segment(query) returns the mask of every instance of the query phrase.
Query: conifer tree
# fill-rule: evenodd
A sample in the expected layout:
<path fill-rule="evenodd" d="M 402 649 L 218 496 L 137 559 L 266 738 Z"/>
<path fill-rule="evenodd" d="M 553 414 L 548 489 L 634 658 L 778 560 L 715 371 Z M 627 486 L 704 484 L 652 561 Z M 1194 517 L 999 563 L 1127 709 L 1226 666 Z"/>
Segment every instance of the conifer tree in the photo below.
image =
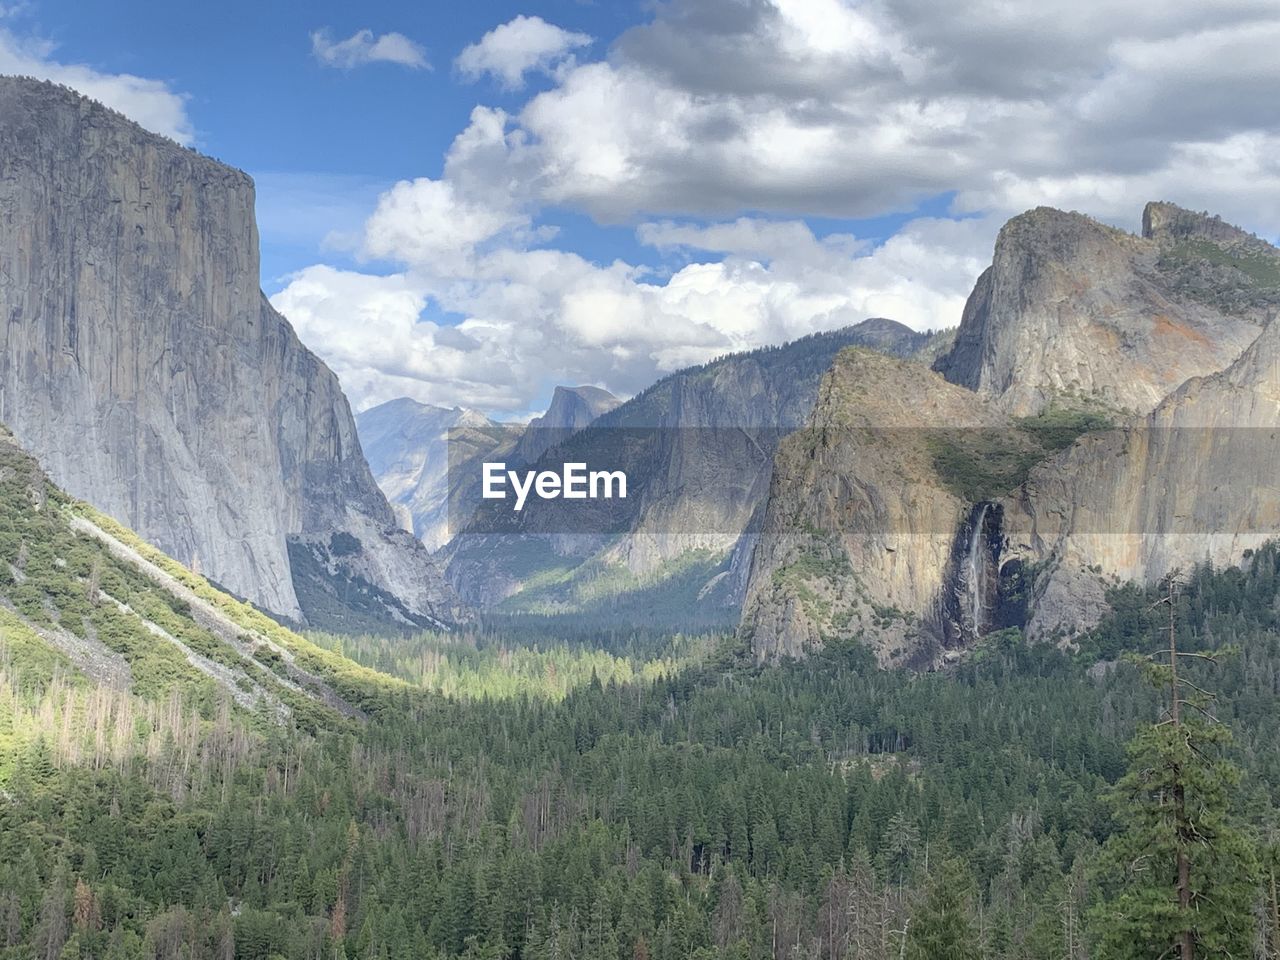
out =
<path fill-rule="evenodd" d="M 1141 960 L 1249 957 L 1254 933 L 1251 913 L 1257 893 L 1252 850 L 1230 814 L 1231 792 L 1240 781 L 1241 772 L 1222 756 L 1231 734 L 1211 711 L 1215 697 L 1186 677 L 1185 661 L 1214 664 L 1223 652 L 1180 652 L 1176 616 L 1179 598 L 1176 577 L 1170 577 L 1167 595 L 1158 604 L 1168 605 L 1167 641 L 1162 652 L 1149 658 L 1134 658 L 1154 685 L 1165 692 L 1168 701 L 1160 721 L 1140 729 L 1129 746 L 1129 769 L 1118 783 L 1112 797 L 1119 828 L 1103 848 L 1103 885 L 1112 888 L 1098 915 L 1100 956 L 1121 960 Z"/>
<path fill-rule="evenodd" d="M 947 858 L 930 882 L 926 899 L 920 908 L 914 911 L 907 927 L 905 957 L 909 960 L 977 960 L 979 953 L 976 934 L 968 913 L 968 901 L 973 882 L 959 861 Z"/>

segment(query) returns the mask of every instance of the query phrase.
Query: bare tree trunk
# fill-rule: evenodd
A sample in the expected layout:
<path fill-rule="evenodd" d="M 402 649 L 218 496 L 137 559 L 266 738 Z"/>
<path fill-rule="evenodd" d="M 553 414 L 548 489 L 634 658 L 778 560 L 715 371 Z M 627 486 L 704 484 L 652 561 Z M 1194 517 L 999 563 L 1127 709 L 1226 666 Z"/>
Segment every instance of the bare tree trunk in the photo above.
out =
<path fill-rule="evenodd" d="M 1185 793 L 1181 780 L 1181 770 L 1175 770 L 1175 785 L 1173 789 L 1177 837 L 1177 893 L 1180 915 L 1184 922 L 1189 922 L 1191 907 L 1190 866 L 1186 851 L 1187 844 L 1190 838 L 1186 818 Z M 1177 668 L 1177 652 L 1175 623 L 1176 579 L 1171 576 L 1167 601 L 1169 609 L 1168 633 L 1171 686 L 1171 720 L 1175 729 L 1180 727 L 1180 695 Z M 1177 941 L 1181 960 L 1194 960 L 1194 935 L 1191 928 L 1180 930 Z"/>

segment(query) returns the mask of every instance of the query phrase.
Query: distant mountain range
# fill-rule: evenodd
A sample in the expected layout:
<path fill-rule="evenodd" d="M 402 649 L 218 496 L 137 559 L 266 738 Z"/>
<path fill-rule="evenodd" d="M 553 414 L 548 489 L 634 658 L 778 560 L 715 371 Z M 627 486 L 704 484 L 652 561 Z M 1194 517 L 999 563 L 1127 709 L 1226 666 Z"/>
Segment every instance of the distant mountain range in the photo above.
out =
<path fill-rule="evenodd" d="M 444 546 L 457 531 L 450 528 L 449 503 L 459 492 L 450 485 L 449 459 L 452 454 L 456 463 L 487 458 L 503 458 L 522 463 L 535 461 L 552 441 L 585 426 L 621 402 L 606 390 L 594 386 L 556 387 L 548 410 L 525 425 L 495 421 L 474 410 L 433 406 L 405 398 L 392 400 L 357 414 L 356 422 L 364 452 L 380 487 L 401 515 L 402 523 L 432 551 Z"/>
<path fill-rule="evenodd" d="M 632 483 L 623 529 L 612 522 L 596 528 L 580 520 L 581 506 L 564 502 L 524 514 L 519 530 L 496 533 L 482 526 L 463 530 L 444 551 L 449 579 L 464 599 L 483 608 L 545 613 L 586 613 L 600 617 L 620 604 L 660 606 L 678 619 L 696 606 L 733 620 L 741 586 L 733 557 L 748 548 L 743 536 L 761 506 L 768 486 L 773 451 L 782 434 L 803 424 L 813 406 L 819 380 L 841 349 L 862 344 L 900 356 L 911 356 L 933 340 L 891 320 L 875 319 L 844 329 L 806 337 L 789 344 L 734 355 L 672 374 L 569 436 L 557 437 L 541 459 L 550 462 L 600 460 L 626 472 Z"/>

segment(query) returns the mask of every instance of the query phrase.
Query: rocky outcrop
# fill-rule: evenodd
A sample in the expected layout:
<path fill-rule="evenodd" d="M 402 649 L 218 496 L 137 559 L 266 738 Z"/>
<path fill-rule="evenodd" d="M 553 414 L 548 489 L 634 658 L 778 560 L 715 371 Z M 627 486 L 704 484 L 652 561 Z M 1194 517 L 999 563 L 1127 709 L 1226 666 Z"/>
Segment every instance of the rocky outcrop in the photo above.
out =
<path fill-rule="evenodd" d="M 329 581 L 372 597 L 388 616 L 423 623 L 452 619 L 460 613 L 421 544 L 399 529 L 363 458 L 350 411 L 335 376 L 306 348 L 258 290 L 258 247 L 252 182 L 246 175 L 161 138 L 71 91 L 33 80 L 0 79 L 0 317 L 0 417 L 64 488 L 131 526 L 156 546 L 237 594 L 284 618 L 306 622 L 313 601 L 342 601 Z M 292 552 L 314 560 L 300 598 Z"/>
<path fill-rule="evenodd" d="M 1025 486 L 1005 503 L 1005 559 L 1039 566 L 1029 632 L 1036 637 L 1067 637 L 1091 625 L 1100 614 L 1106 585 L 1120 581 L 1154 582 L 1176 570 L 1188 571 L 1195 564 L 1233 565 L 1280 532 L 1280 323 L 1273 322 L 1236 362 L 1221 373 L 1188 381 L 1147 416 L 1117 429 L 1082 438 L 1066 451 L 1032 471 Z"/>
<path fill-rule="evenodd" d="M 975 604 L 993 606 L 970 570 L 976 513 L 949 470 L 946 450 L 979 437 L 1014 447 L 1002 453 L 1017 455 L 1032 446 L 991 403 L 915 364 L 864 350 L 842 351 L 825 377 L 809 424 L 782 440 L 775 459 L 764 522 L 752 559 L 741 629 L 760 659 L 797 655 L 828 641 L 856 641 L 869 645 L 883 664 L 898 664 L 932 658 L 942 646 L 955 646 L 991 625 L 989 613 L 970 621 Z M 978 519 L 976 534 L 983 534 L 984 521 Z"/>
<path fill-rule="evenodd" d="M 952 350 L 936 365 L 971 389 L 929 378 L 909 365 L 859 352 L 842 353 L 825 380 L 811 422 L 779 445 L 761 538 L 751 563 L 741 631 L 761 658 L 801 654 L 816 644 L 843 640 L 866 643 L 884 663 L 935 664 L 993 630 L 1019 625 L 1033 638 L 1068 642 L 1105 612 L 1107 588 L 1130 580 L 1146 584 L 1201 563 L 1236 564 L 1280 532 L 1280 319 L 1280 255 L 1268 244 L 1218 220 L 1164 203 L 1147 206 L 1143 238 L 1130 237 L 1074 215 L 1039 209 L 1012 221 L 1001 234 L 995 264 L 979 279 Z M 1162 343 L 1171 323 L 1190 345 L 1183 354 Z M 1178 380 L 1197 366 L 1210 372 Z"/>
<path fill-rule="evenodd" d="M 587 426 L 602 415 L 617 407 L 621 402 L 616 396 L 604 389 L 592 386 L 556 386 L 549 407 L 543 415 L 530 420 L 516 447 L 514 456 L 521 462 L 533 463 L 551 446 L 566 439 L 571 434 Z"/>
<path fill-rule="evenodd" d="M 1017 415 L 1036 414 L 1054 405 L 1092 403 L 1123 412 L 1147 413 L 1186 379 L 1222 370 L 1244 351 L 1280 306 L 1280 255 L 1272 247 L 1218 220 L 1165 204 L 1150 204 L 1145 212 L 1143 237 L 1133 236 L 1077 214 L 1040 207 L 1009 220 L 997 238 L 992 266 L 980 276 L 965 307 L 953 348 L 934 365 L 948 380 L 997 401 L 1004 411 Z"/>
<path fill-rule="evenodd" d="M 554 590 L 524 597 L 544 610 L 577 608 L 583 577 L 596 581 L 589 593 L 599 601 L 599 580 L 660 591 L 662 583 L 687 576 L 692 560 L 713 580 L 690 603 L 719 606 L 730 617 L 741 600 L 746 559 L 768 488 L 774 451 L 781 436 L 804 423 L 812 410 L 821 377 L 841 348 L 862 343 L 908 356 L 928 342 L 930 337 L 888 320 L 875 319 L 844 329 L 810 336 L 785 345 L 730 356 L 671 375 L 596 420 L 543 455 L 557 462 L 602 460 L 627 473 L 631 486 L 624 516 L 613 515 L 596 530 L 584 525 L 582 505 L 555 505 L 525 513 L 518 528 L 499 534 L 484 526 L 464 532 L 449 549 L 448 576 L 466 600 L 485 605 L 526 602 L 517 597 L 530 582 L 546 584 L 548 571 L 556 571 Z M 520 549 L 501 548 L 519 537 Z"/>

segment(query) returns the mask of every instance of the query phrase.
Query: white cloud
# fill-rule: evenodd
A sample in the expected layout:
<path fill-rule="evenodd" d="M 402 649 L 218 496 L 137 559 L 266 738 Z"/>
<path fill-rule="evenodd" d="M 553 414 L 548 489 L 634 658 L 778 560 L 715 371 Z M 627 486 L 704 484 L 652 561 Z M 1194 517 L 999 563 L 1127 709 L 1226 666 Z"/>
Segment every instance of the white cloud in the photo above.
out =
<path fill-rule="evenodd" d="M 523 87 L 526 73 L 534 71 L 549 73 L 575 50 L 593 43 L 593 38 L 585 33 L 567 31 L 536 16 L 520 15 L 485 34 L 479 41 L 467 46 L 456 59 L 455 64 L 462 76 L 474 81 L 487 74 L 497 79 L 504 88 L 514 90 Z"/>
<path fill-rule="evenodd" d="M 958 197 L 958 205 L 969 210 L 997 209 L 1020 210 L 1043 204 L 1065 209 L 1080 210 L 1119 225 L 1132 226 L 1145 199 L 1165 199 L 1221 215 L 1227 220 L 1273 238 L 1280 234 L 1280 133 L 1251 132 L 1234 135 L 1218 141 L 1173 144 L 1157 169 L 1127 173 L 1098 171 L 1052 173 L 1029 178 L 1008 170 L 997 173 L 985 188 L 966 191 Z"/>
<path fill-rule="evenodd" d="M 554 83 L 511 112 L 479 107 L 451 146 L 440 177 L 402 182 L 383 196 L 363 229 L 362 253 L 401 265 L 395 278 L 306 270 L 277 299 L 287 314 L 300 310 L 304 338 L 336 366 L 359 405 L 402 393 L 433 402 L 523 412 L 550 381 L 600 383 L 621 394 L 638 390 L 663 373 L 724 352 L 772 343 L 880 314 L 921 329 L 954 325 L 1003 218 L 1042 203 L 1077 209 L 1132 228 L 1146 199 L 1165 199 L 1213 210 L 1269 237 L 1280 233 L 1280 118 L 1274 110 L 1280 11 L 1273 0 L 1171 0 L 1157 6 L 1133 0 L 1046 0 L 1032 5 L 982 0 L 944 6 L 925 0 L 668 0 L 643 24 L 617 38 L 605 59 L 578 63 L 573 42 L 532 42 L 559 29 L 522 17 L 493 31 L 458 58 L 459 72 L 518 86 L 531 69 L 548 72 Z M 612 223 L 638 223 L 638 238 L 662 255 L 663 272 L 621 262 L 597 264 L 571 252 L 547 248 L 542 211 L 568 209 Z M 963 219 L 916 217 L 878 247 L 844 231 L 818 237 L 806 218 L 898 215 L 942 196 Z M 422 309 L 464 317 L 456 328 L 416 320 Z M 394 323 L 366 318 L 386 315 L 388 290 L 399 290 Z"/>
<path fill-rule="evenodd" d="M 385 62 L 416 69 L 430 68 L 425 53 L 421 46 L 402 34 L 393 32 L 376 35 L 369 29 L 358 30 L 351 36 L 343 40 L 334 41 L 329 31 L 323 29 L 312 32 L 311 39 L 313 56 L 323 65 L 337 68 L 348 69 L 376 62 Z"/>
<path fill-rule="evenodd" d="M 915 220 L 882 246 L 873 248 L 845 235 L 816 238 L 805 224 L 742 220 L 708 226 L 662 223 L 640 228 L 644 241 L 696 257 L 663 280 L 622 262 L 601 266 L 564 251 L 503 246 L 472 254 L 464 275 L 435 268 L 435 260 L 416 262 L 404 272 L 385 278 L 319 266 L 300 272 L 271 302 L 294 323 L 301 337 L 335 369 L 358 409 L 401 395 L 440 405 L 461 404 L 509 414 L 524 412 L 549 382 L 597 382 L 620 394 L 634 393 L 665 373 L 735 350 L 748 349 L 854 323 L 870 316 L 888 316 L 922 329 L 955 323 L 974 278 L 984 265 L 998 222 L 983 220 Z M 466 318 L 455 327 L 421 320 L 424 309 L 431 316 L 442 310 Z M 723 260 L 704 260 L 706 252 L 725 254 Z"/>
<path fill-rule="evenodd" d="M 1173 0 L 1156 8 L 1137 2 L 1050 0 L 1035 5 L 976 1 L 949 5 L 902 0 L 857 4 L 835 0 L 671 0 L 652 21 L 622 35 L 608 60 L 577 66 L 527 103 L 516 119 L 540 153 L 544 197 L 613 221 L 651 214 L 724 216 L 751 209 L 779 215 L 874 216 L 944 192 L 979 195 L 1014 213 L 1013 197 L 1042 178 L 1081 175 L 1143 183 L 1180 180 L 1167 163 L 1183 147 L 1280 129 L 1273 106 L 1280 7 L 1265 0 L 1223 0 L 1215 5 Z M 1266 200 L 1261 186 L 1235 185 L 1253 199 Z M 1213 183 L 1215 170 L 1205 167 L 1201 182 Z M 1134 196 L 1130 222 L 1145 198 Z M 1003 186 L 1015 187 L 1004 201 L 997 196 Z"/>
<path fill-rule="evenodd" d="M 400 182 L 381 196 L 374 211 L 365 224 L 361 251 L 365 256 L 411 264 L 438 275 L 461 276 L 470 268 L 478 248 L 497 238 L 510 242 L 527 240 L 534 235 L 527 209 L 532 202 L 530 172 L 521 169 L 522 134 L 507 134 L 508 116 L 500 109 L 476 107 L 467 128 L 457 136 L 446 156 L 441 179 L 422 178 Z"/>
<path fill-rule="evenodd" d="M 376 210 L 366 223 L 363 249 L 367 256 L 410 262 L 432 263 L 436 269 L 454 271 L 465 265 L 477 245 L 522 222 L 519 216 L 485 203 L 471 202 L 461 196 L 450 181 L 420 178 L 413 181 L 401 181 L 379 199 Z"/>
<path fill-rule="evenodd" d="M 0 74 L 31 76 L 65 85 L 120 112 L 149 130 L 171 138 L 181 144 L 188 145 L 194 140 L 194 130 L 186 111 L 186 97 L 173 91 L 166 83 L 129 74 L 104 73 L 86 65 L 62 63 L 53 58 L 55 47 L 51 42 L 20 38 L 8 29 L 0 28 Z"/>
<path fill-rule="evenodd" d="M 357 409 L 401 396 L 410 396 L 425 402 L 440 403 L 460 395 L 474 397 L 479 405 L 503 409 L 511 403 L 512 395 L 502 357 L 478 357 L 463 328 L 442 328 L 418 318 L 427 304 L 427 293 L 406 275 L 376 276 L 319 265 L 298 272 L 284 290 L 271 298 L 273 305 L 288 317 L 302 339 L 319 352 L 339 376 Z"/>

